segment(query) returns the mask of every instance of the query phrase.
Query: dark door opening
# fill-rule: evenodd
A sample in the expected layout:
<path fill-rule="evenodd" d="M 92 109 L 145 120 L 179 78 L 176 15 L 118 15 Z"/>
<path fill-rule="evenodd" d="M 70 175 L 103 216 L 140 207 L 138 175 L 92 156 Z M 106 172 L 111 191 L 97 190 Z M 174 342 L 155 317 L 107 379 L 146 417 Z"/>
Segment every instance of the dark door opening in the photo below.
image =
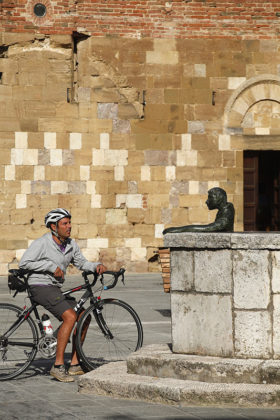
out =
<path fill-rule="evenodd" d="M 280 151 L 244 151 L 244 231 L 252 230 L 257 231 L 280 231 Z"/>

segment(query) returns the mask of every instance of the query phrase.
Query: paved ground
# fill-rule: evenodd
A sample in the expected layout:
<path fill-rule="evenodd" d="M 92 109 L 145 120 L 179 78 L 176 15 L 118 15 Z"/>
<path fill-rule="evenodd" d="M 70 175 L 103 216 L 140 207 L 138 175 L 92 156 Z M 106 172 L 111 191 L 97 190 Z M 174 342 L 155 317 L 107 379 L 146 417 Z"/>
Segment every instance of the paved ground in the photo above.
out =
<path fill-rule="evenodd" d="M 234 420 L 243 419 L 280 420 L 280 409 L 246 409 L 215 407 L 187 407 L 159 405 L 130 400 L 120 400 L 106 397 L 78 394 L 76 383 L 63 384 L 56 381 L 47 374 L 53 361 L 37 358 L 32 367 L 24 374 L 17 379 L 5 382 L 0 382 L 0 419 L 19 419 L 23 420 L 32 419 L 42 420 L 49 419 L 99 419 L 126 420 L 133 419 L 137 420 L 144 419 L 201 419 Z M 104 292 L 104 296 L 115 296 L 128 302 L 136 309 L 142 321 L 144 330 L 144 344 L 163 343 L 171 343 L 170 316 L 170 295 L 163 293 L 160 276 L 156 274 L 144 275 L 127 275 L 126 288 L 120 284 L 112 291 Z M 25 295 L 21 294 L 14 299 L 9 295 L 5 278 L 0 278 L 0 302 L 12 302 L 20 306 L 23 304 Z M 72 276 L 67 279 L 68 285 L 81 284 L 77 276 Z"/>

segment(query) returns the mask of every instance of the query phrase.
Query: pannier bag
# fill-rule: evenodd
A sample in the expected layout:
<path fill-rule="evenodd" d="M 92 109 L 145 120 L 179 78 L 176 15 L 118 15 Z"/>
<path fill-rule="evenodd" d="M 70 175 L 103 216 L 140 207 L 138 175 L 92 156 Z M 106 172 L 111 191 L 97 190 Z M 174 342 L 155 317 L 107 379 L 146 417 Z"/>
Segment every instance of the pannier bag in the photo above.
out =
<path fill-rule="evenodd" d="M 13 291 L 24 292 L 27 288 L 25 282 L 13 274 L 9 274 L 8 277 L 8 286 L 11 291 Z"/>

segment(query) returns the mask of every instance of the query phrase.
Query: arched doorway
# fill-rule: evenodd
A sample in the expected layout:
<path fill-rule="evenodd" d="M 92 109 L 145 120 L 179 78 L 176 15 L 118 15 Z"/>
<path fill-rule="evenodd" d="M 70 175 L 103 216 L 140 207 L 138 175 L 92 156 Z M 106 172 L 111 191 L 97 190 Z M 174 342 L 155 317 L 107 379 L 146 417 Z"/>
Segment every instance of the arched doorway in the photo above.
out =
<path fill-rule="evenodd" d="M 226 106 L 224 132 L 230 136 L 233 150 L 243 151 L 243 222 L 244 230 L 263 231 L 280 231 L 280 98 L 280 77 L 272 75 L 265 75 L 256 77 L 245 82 L 233 93 Z"/>

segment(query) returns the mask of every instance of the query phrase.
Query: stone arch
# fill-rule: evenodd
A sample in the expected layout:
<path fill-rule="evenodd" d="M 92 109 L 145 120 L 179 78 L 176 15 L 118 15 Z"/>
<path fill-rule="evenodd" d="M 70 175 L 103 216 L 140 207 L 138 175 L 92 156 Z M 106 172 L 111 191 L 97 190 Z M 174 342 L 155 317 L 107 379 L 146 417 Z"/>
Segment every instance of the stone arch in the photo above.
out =
<path fill-rule="evenodd" d="M 279 122 L 279 128 L 277 127 L 272 128 L 272 132 L 268 127 L 258 127 L 257 131 L 254 126 L 248 127 L 244 127 L 244 121 L 249 112 L 253 110 L 256 105 L 262 102 L 269 101 L 277 104 L 277 109 L 280 102 L 280 77 L 275 75 L 261 75 L 250 79 L 240 85 L 238 89 L 236 89 L 227 102 L 224 115 L 224 133 L 233 135 L 236 134 L 273 134 L 280 133 L 280 119 Z"/>

